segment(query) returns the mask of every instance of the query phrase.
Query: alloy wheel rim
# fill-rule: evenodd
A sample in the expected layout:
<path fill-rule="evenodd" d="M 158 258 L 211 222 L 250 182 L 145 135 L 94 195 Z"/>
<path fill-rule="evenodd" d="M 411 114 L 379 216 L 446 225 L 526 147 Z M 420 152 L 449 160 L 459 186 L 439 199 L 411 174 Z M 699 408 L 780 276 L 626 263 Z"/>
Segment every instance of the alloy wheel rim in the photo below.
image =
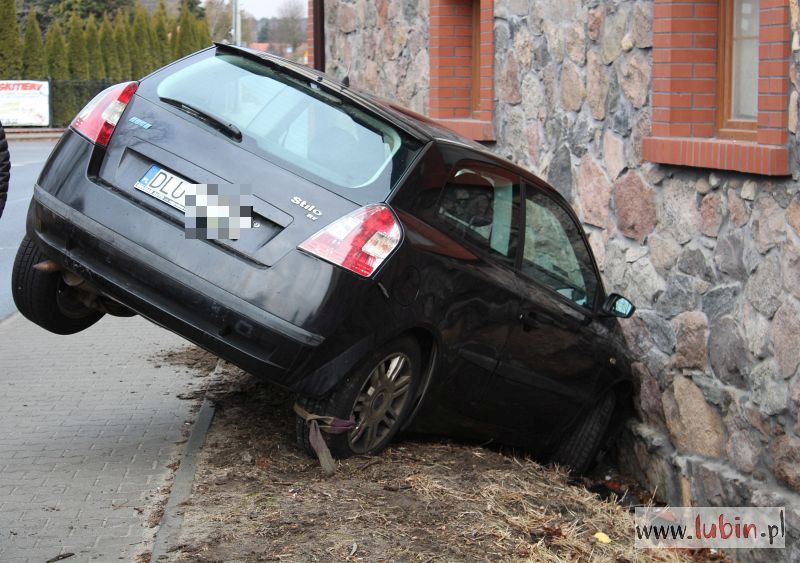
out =
<path fill-rule="evenodd" d="M 396 425 L 408 400 L 412 375 L 411 362 L 407 355 L 398 352 L 390 354 L 376 365 L 365 382 L 356 399 L 352 412 L 356 422 L 355 426 L 348 434 L 350 449 L 356 453 L 365 453 L 381 444 Z"/>

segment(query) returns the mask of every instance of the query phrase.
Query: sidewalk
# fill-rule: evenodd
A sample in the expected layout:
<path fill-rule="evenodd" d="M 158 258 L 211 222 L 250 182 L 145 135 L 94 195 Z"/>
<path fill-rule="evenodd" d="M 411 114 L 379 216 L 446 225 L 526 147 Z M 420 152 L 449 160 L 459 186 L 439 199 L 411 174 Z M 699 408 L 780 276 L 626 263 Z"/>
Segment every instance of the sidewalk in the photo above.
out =
<path fill-rule="evenodd" d="M 68 561 L 133 559 L 149 550 L 160 515 L 159 502 L 164 503 L 172 474 L 179 461 L 197 402 L 177 398 L 198 386 L 191 372 L 160 364 L 157 358 L 164 351 L 188 345 L 184 340 L 140 318 L 105 318 L 83 333 L 66 337 L 51 335 L 18 315 L 0 324 L 0 561 L 46 561 L 60 554 L 75 553 Z"/>

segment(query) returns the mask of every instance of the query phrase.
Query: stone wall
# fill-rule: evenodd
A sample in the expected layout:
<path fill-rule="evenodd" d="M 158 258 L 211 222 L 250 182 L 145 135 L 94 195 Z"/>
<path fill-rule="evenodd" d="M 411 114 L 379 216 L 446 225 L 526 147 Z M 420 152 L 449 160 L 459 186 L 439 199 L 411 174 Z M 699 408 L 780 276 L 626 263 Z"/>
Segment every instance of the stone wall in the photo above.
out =
<path fill-rule="evenodd" d="M 348 76 L 352 87 L 395 101 L 419 113 L 426 113 L 428 108 L 429 76 L 429 58 L 428 54 L 429 6 L 427 0 L 405 1 L 325 0 L 326 72 L 340 80 Z"/>
<path fill-rule="evenodd" d="M 796 180 L 655 165 L 641 161 L 641 138 L 649 133 L 652 28 L 652 2 L 508 1 L 495 2 L 495 17 L 498 153 L 541 173 L 571 201 L 581 216 L 603 270 L 607 288 L 630 296 L 639 309 L 633 320 L 622 323 L 637 359 L 636 373 L 640 389 L 637 407 L 641 421 L 633 425 L 624 445 L 636 454 L 619 457 L 669 502 L 708 505 L 778 502 L 800 508 L 800 432 L 800 300 L 800 189 Z M 793 156 L 797 154 L 796 116 L 790 125 Z M 798 68 L 795 60 L 791 74 L 796 89 Z M 797 93 L 791 97 L 796 115 Z M 796 30 L 796 3 L 792 20 Z"/>
<path fill-rule="evenodd" d="M 776 178 L 651 164 L 641 160 L 641 139 L 649 133 L 652 30 L 652 1 L 643 0 L 499 0 L 495 2 L 495 125 L 498 141 L 489 148 L 543 176 L 570 200 L 584 222 L 609 290 L 627 294 L 639 308 L 634 318 L 622 323 L 636 358 L 638 421 L 631 424 L 623 440 L 620 461 L 666 501 L 674 504 L 715 505 L 787 505 L 789 527 L 800 530 L 800 243 L 800 189 L 796 178 Z M 346 27 L 336 24 L 344 7 L 328 17 L 329 69 L 338 75 L 349 63 L 354 84 L 424 110 L 425 82 L 416 72 L 424 72 L 425 8 L 408 0 L 391 4 L 381 21 L 367 2 L 357 2 Z M 797 170 L 797 120 L 798 56 L 793 52 L 790 121 L 791 170 Z M 375 44 L 378 37 L 394 37 L 394 24 L 406 46 L 364 48 L 364 58 L 352 56 L 358 45 Z M 797 0 L 792 0 L 792 27 L 797 30 Z M 800 560 L 800 548 L 795 540 L 789 558 Z"/>

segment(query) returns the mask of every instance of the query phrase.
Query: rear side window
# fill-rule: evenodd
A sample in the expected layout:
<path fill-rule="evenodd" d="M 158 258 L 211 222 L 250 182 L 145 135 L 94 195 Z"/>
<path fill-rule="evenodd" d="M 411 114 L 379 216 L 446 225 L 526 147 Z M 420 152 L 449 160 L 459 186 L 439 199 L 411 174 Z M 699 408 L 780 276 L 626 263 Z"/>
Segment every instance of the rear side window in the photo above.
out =
<path fill-rule="evenodd" d="M 442 191 L 438 211 L 440 219 L 451 233 L 488 251 L 502 262 L 513 265 L 517 250 L 519 235 L 518 224 L 520 208 L 520 188 L 516 178 L 492 167 L 465 164 L 458 167 Z"/>
<path fill-rule="evenodd" d="M 231 123 L 241 131 L 244 146 L 319 183 L 348 190 L 365 188 L 380 182 L 389 188 L 405 169 L 419 145 L 385 122 L 323 89 L 314 82 L 297 78 L 258 61 L 233 53 L 218 51 L 214 56 L 200 56 L 197 61 L 181 68 L 161 80 L 156 89 L 157 96 L 183 102 L 219 120 Z"/>

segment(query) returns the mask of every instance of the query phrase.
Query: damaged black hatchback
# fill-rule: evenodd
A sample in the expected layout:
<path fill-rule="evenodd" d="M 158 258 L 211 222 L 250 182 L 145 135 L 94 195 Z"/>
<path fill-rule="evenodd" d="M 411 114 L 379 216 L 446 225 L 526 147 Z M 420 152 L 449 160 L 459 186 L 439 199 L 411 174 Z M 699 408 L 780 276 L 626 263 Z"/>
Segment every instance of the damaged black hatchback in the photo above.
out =
<path fill-rule="evenodd" d="M 64 335 L 85 329 L 106 314 L 144 316 L 249 371 L 295 392 L 306 411 L 354 421 L 352 429 L 326 438 L 335 456 L 376 453 L 402 429 L 519 446 L 582 472 L 619 421 L 630 394 L 630 371 L 616 317 L 630 317 L 634 306 L 620 295 L 606 295 L 595 261 L 577 217 L 557 191 L 532 174 L 420 116 L 345 87 L 307 68 L 253 50 L 217 45 L 168 66 L 139 81 L 113 86 L 96 97 L 73 121 L 38 178 L 13 276 L 13 295 L 20 313 L 47 330 Z M 297 424 L 298 440 L 307 446 L 306 425 Z"/>

